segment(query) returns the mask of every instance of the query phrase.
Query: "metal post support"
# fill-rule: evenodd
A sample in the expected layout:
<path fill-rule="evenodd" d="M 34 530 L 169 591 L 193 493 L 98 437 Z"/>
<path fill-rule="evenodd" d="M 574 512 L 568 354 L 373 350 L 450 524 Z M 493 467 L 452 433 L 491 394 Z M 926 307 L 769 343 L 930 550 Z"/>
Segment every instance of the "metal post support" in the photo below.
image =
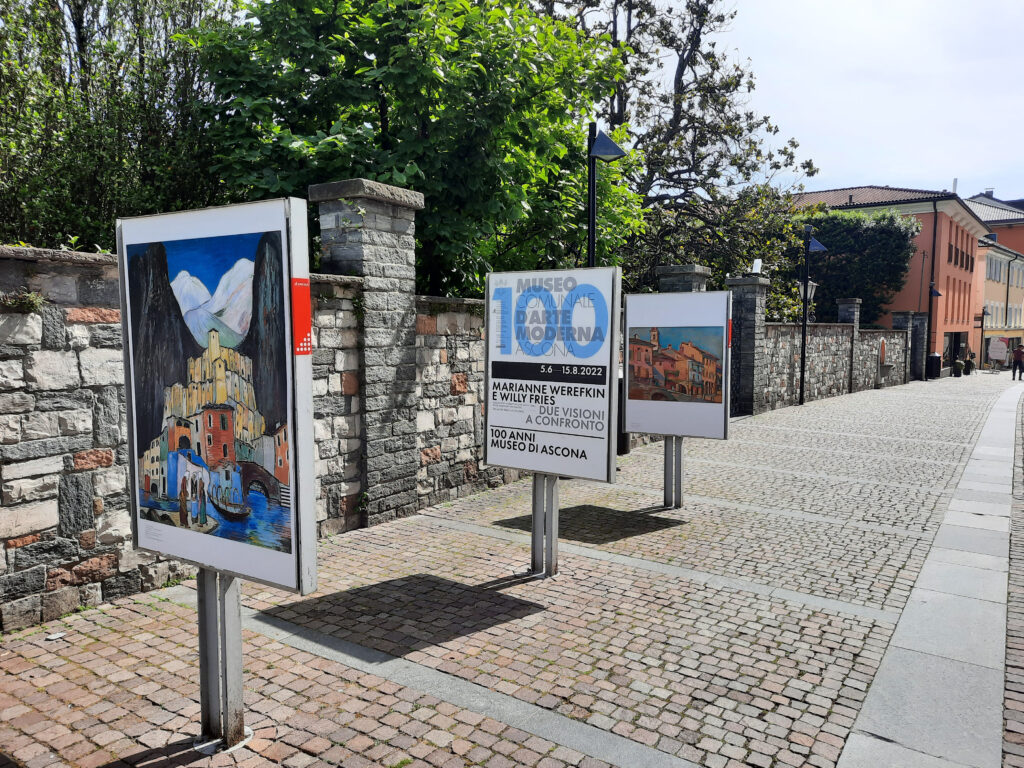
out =
<path fill-rule="evenodd" d="M 219 603 L 218 572 L 212 569 L 201 568 L 198 575 L 198 625 L 201 711 L 201 735 L 198 742 L 210 742 L 222 738 L 220 691 L 220 638 L 218 614 Z"/>
<path fill-rule="evenodd" d="M 229 749 L 245 739 L 243 699 L 242 649 L 240 605 L 240 582 L 238 578 L 221 574 L 220 579 L 221 635 L 223 695 L 221 702 L 224 746 Z"/>
<path fill-rule="evenodd" d="M 668 508 L 682 508 L 683 474 L 683 437 L 666 436 L 664 440 L 664 506 Z"/>
<path fill-rule="evenodd" d="M 253 733 L 244 726 L 240 593 L 240 579 L 203 567 L 198 576 L 198 608 L 201 716 L 201 733 L 195 748 L 210 755 L 218 751 L 228 751 L 246 741 Z"/>
<path fill-rule="evenodd" d="M 533 480 L 532 539 L 531 556 L 531 573 L 542 574 L 547 577 L 556 575 L 558 571 L 558 476 L 542 473 L 534 473 Z"/>
<path fill-rule="evenodd" d="M 544 492 L 546 475 L 542 473 L 533 473 L 532 516 L 531 572 L 538 575 L 544 571 L 544 536 L 546 524 L 545 515 L 545 503 Z"/>
<path fill-rule="evenodd" d="M 683 504 L 683 460 L 684 448 L 682 435 L 675 437 L 675 444 L 674 457 L 675 461 L 674 474 L 674 487 L 675 491 L 674 508 L 681 508 Z"/>
<path fill-rule="evenodd" d="M 548 578 L 557 575 L 558 571 L 558 520 L 559 506 L 558 483 L 559 479 L 557 475 L 547 475 L 547 481 L 545 491 L 546 513 L 546 553 L 545 574 Z"/>
<path fill-rule="evenodd" d="M 674 473 L 675 461 L 674 457 L 675 449 L 675 437 L 671 436 L 665 436 L 664 441 L 664 479 L 663 483 L 664 501 L 664 507 L 669 508 L 674 507 Z"/>

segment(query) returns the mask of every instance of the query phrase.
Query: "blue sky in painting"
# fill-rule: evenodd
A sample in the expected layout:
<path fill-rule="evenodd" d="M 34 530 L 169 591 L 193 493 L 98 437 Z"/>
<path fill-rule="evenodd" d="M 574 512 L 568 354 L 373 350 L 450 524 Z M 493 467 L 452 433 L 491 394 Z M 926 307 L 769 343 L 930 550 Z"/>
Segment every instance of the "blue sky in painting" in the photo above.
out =
<path fill-rule="evenodd" d="M 180 271 L 184 270 L 200 280 L 212 295 L 216 290 L 220 279 L 235 263 L 239 259 L 255 260 L 256 249 L 263 232 L 178 240 L 169 240 L 163 242 L 167 255 L 168 277 L 172 283 Z M 135 244 L 128 247 L 128 257 L 131 258 L 144 252 L 148 244 Z"/>
<path fill-rule="evenodd" d="M 662 349 L 670 345 L 673 349 L 677 349 L 680 342 L 687 341 L 694 344 L 707 352 L 721 359 L 723 358 L 723 328 L 719 326 L 701 326 L 699 327 L 659 327 L 659 342 Z M 650 328 L 630 328 L 630 335 L 638 337 L 650 342 Z"/>

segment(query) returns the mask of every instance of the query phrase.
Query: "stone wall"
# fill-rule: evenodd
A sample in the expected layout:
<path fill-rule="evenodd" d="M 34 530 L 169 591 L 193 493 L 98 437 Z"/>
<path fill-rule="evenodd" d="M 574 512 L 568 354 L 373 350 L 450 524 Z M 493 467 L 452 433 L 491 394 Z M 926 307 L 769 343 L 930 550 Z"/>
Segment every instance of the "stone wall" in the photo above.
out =
<path fill-rule="evenodd" d="M 805 382 L 805 401 L 837 396 L 868 389 L 906 383 L 908 379 L 908 331 L 860 330 L 848 324 L 810 324 L 808 328 Z M 801 326 L 797 324 L 766 323 L 763 346 L 764 363 L 767 373 L 762 410 L 769 410 L 799 403 L 801 339 Z M 886 345 L 886 363 L 891 366 L 882 377 L 878 359 L 880 344 L 884 338 Z"/>
<path fill-rule="evenodd" d="M 126 481 L 127 439 L 124 399 L 122 344 L 116 262 L 114 256 L 0 247 L 0 283 L 7 291 L 36 290 L 48 300 L 39 313 L 0 312 L 0 610 L 0 631 L 55 618 L 79 608 L 164 584 L 168 579 L 187 575 L 190 569 L 132 550 Z"/>
<path fill-rule="evenodd" d="M 442 299 L 420 297 L 417 302 L 417 380 L 420 384 L 417 420 L 417 445 L 420 455 L 420 465 L 417 476 L 420 507 L 424 507 L 518 479 L 519 471 L 483 466 L 483 417 L 485 361 L 483 301 Z"/>
<path fill-rule="evenodd" d="M 0 631 L 7 631 L 191 575 L 193 568 L 132 549 L 127 489 L 127 432 L 117 267 L 115 256 L 4 247 L 0 251 L 0 283 L 5 291 L 36 290 L 47 300 L 39 313 L 0 313 Z M 372 513 L 370 491 L 377 491 L 377 507 L 393 517 L 519 477 L 518 472 L 482 466 L 484 357 L 482 301 L 415 298 L 410 277 L 399 285 L 382 278 L 369 303 L 378 307 L 396 306 L 392 294 L 406 288 L 412 310 L 412 356 L 386 346 L 389 312 L 368 307 L 366 277 L 314 273 L 311 280 L 313 304 L 313 384 L 317 533 L 321 537 L 381 521 Z M 413 499 L 404 485 L 403 453 L 390 450 L 396 441 L 411 444 Z M 368 441 L 366 400 L 377 409 L 374 423 L 389 434 Z M 367 312 L 378 325 L 373 347 L 366 346 Z M 395 376 L 397 365 L 408 365 L 409 387 Z M 398 220 L 411 226 L 411 217 L 401 212 Z"/>
<path fill-rule="evenodd" d="M 849 369 L 851 349 L 851 326 L 839 324 L 813 324 L 808 326 L 805 380 L 805 402 L 849 393 Z M 764 403 L 767 410 L 799 403 L 801 356 L 801 325 L 768 323 L 765 327 L 764 356 L 767 373 Z"/>
<path fill-rule="evenodd" d="M 891 386 L 906 383 L 909 379 L 907 368 L 908 362 L 908 335 L 906 331 L 868 330 L 860 329 L 855 356 L 855 382 L 854 391 Z M 891 368 L 879 369 L 879 352 L 883 339 L 885 343 L 885 361 Z"/>
<path fill-rule="evenodd" d="M 362 302 L 362 282 L 361 278 L 313 274 L 311 278 L 313 313 L 313 405 L 316 481 L 316 515 L 319 537 L 354 529 L 365 525 L 361 501 L 364 490 L 361 466 L 364 449 L 364 436 L 361 403 L 362 339 L 358 308 Z"/>

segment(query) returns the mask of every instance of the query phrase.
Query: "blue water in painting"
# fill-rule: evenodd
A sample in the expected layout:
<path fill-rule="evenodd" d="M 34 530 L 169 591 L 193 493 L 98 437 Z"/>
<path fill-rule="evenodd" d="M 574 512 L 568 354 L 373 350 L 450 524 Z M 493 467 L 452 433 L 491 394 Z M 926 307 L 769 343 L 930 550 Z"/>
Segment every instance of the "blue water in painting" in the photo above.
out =
<path fill-rule="evenodd" d="M 219 537 L 289 553 L 291 552 L 291 512 L 289 508 L 269 501 L 263 494 L 256 491 L 250 491 L 246 497 L 246 503 L 253 511 L 242 520 L 231 520 L 221 515 L 211 503 L 207 503 L 207 516 L 219 524 L 210 534 Z M 176 517 L 178 513 L 178 501 L 144 499 L 140 499 L 140 504 L 144 507 L 160 508 Z"/>
<path fill-rule="evenodd" d="M 262 494 L 256 491 L 250 491 L 246 497 L 246 503 L 253 511 L 242 520 L 230 520 L 220 514 L 212 504 L 207 505 L 207 515 L 218 521 L 218 527 L 211 533 L 224 538 L 287 552 L 291 552 L 291 516 L 290 509 L 271 502 Z"/>

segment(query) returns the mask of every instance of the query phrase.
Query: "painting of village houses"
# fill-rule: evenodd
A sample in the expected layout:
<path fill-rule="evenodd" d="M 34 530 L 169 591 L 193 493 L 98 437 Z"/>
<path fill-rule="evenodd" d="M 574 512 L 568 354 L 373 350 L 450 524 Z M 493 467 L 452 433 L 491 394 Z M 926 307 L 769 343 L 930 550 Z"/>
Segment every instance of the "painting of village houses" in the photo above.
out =
<path fill-rule="evenodd" d="M 139 507 L 143 519 L 289 553 L 292 545 L 292 519 L 284 300 L 280 232 L 268 232 L 129 245 L 127 249 Z"/>
<path fill-rule="evenodd" d="M 629 335 L 628 397 L 632 400 L 722 403 L 723 361 L 723 328 L 719 326 L 630 328 Z"/>

